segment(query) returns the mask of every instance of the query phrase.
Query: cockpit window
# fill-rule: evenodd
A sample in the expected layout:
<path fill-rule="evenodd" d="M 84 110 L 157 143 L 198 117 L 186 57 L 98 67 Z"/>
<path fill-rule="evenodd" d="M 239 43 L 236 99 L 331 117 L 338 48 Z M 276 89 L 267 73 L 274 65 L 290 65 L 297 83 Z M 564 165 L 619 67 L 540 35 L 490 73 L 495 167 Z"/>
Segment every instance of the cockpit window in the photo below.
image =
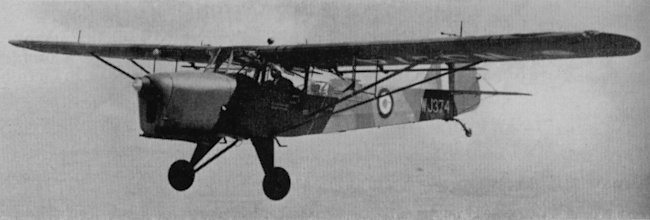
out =
<path fill-rule="evenodd" d="M 269 65 L 265 71 L 258 72 L 254 68 L 248 67 L 243 68 L 239 65 L 223 63 L 218 70 L 219 73 L 244 75 L 256 81 L 263 87 L 279 91 L 285 91 L 298 92 L 303 91 L 305 70 L 304 68 L 296 67 L 291 70 L 287 70 L 277 65 Z M 310 95 L 336 97 L 341 93 L 336 91 L 338 87 L 344 86 L 345 88 L 350 83 L 337 77 L 332 73 L 317 69 L 312 69 L 306 91 Z M 338 86 L 331 86 L 332 83 L 336 84 Z M 343 90 L 343 88 L 339 88 L 339 90 Z"/>

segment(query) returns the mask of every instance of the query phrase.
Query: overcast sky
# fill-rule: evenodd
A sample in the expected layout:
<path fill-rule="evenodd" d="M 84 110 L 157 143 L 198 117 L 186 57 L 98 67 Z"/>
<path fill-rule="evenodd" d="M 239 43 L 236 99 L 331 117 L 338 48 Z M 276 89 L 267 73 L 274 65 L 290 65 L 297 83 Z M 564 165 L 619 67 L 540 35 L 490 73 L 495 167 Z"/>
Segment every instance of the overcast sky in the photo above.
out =
<path fill-rule="evenodd" d="M 513 1 L 411 1 L 407 3 L 383 1 L 148 1 L 126 2 L 64 1 L 32 2 L 4 1 L 0 11 L 0 111 L 0 173 L 4 177 L 0 182 L 0 217 L 154 217 L 317 218 L 366 217 L 553 218 L 650 217 L 650 165 L 648 99 L 650 56 L 645 48 L 650 44 L 650 4 L 646 1 Z M 190 158 L 194 146 L 189 143 L 140 138 L 136 97 L 129 80 L 92 58 L 45 54 L 14 47 L 4 42 L 15 39 L 76 41 L 78 30 L 82 30 L 81 41 L 103 43 L 148 43 L 197 45 L 202 42 L 214 45 L 263 45 L 268 37 L 274 37 L 276 44 L 319 43 L 382 40 L 401 40 L 440 37 L 439 32 L 455 32 L 462 19 L 465 35 L 594 30 L 628 35 L 642 41 L 642 52 L 631 57 L 481 64 L 490 71 L 482 75 L 499 90 L 533 93 L 533 97 L 495 97 L 484 100 L 476 111 L 460 116 L 474 131 L 473 138 L 466 138 L 459 125 L 439 121 L 342 133 L 281 139 L 290 148 L 278 150 L 278 163 L 289 171 L 293 179 L 291 193 L 281 202 L 268 201 L 261 191 L 262 172 L 250 142 L 245 142 L 200 172 L 192 188 L 180 194 L 167 184 L 166 171 L 173 160 Z M 127 62 L 116 60 L 130 72 L 138 71 Z M 483 89 L 491 88 L 482 82 Z"/>

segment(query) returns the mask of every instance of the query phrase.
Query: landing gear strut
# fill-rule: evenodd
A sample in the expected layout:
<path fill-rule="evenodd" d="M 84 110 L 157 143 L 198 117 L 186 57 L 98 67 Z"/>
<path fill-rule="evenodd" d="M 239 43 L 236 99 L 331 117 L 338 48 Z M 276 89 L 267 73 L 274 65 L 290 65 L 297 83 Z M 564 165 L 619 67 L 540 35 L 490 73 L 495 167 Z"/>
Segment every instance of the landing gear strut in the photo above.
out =
<path fill-rule="evenodd" d="M 290 189 L 291 181 L 288 172 L 284 169 L 280 167 L 275 167 L 274 162 L 274 142 L 272 136 L 267 138 L 253 138 L 251 139 L 254 146 L 263 169 L 265 173 L 265 176 L 263 180 L 263 191 L 268 198 L 275 201 L 283 199 L 288 193 Z"/>
<path fill-rule="evenodd" d="M 239 142 L 239 140 L 234 140 L 232 143 L 201 165 L 196 168 L 194 168 L 198 163 L 217 143 L 198 143 L 190 161 L 184 160 L 179 160 L 173 163 L 170 168 L 168 174 L 168 179 L 171 186 L 178 191 L 183 191 L 188 189 L 193 183 L 195 177 L 195 173 L 220 156 L 228 150 L 235 146 L 235 144 Z"/>
<path fill-rule="evenodd" d="M 266 196 L 272 200 L 281 200 L 289 193 L 291 182 L 288 172 L 284 169 L 280 167 L 275 167 L 274 162 L 274 137 L 266 138 L 253 138 L 251 139 L 265 174 L 263 181 L 263 190 Z M 193 183 L 196 173 L 208 164 L 237 144 L 240 140 L 234 140 L 232 143 L 201 165 L 197 167 L 198 162 L 218 143 L 198 143 L 196 148 L 190 161 L 183 160 L 179 160 L 173 163 L 170 168 L 168 174 L 168 179 L 171 186 L 178 191 L 183 191 L 188 189 Z"/>

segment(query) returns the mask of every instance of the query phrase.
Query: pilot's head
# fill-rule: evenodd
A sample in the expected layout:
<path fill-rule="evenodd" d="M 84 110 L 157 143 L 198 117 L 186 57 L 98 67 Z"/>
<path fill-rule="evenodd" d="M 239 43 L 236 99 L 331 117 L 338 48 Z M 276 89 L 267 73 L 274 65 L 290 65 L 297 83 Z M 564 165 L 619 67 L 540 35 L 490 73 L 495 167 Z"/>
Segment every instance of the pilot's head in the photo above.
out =
<path fill-rule="evenodd" d="M 272 69 L 271 71 L 271 75 L 273 78 L 277 78 L 281 77 L 281 72 L 275 69 Z"/>

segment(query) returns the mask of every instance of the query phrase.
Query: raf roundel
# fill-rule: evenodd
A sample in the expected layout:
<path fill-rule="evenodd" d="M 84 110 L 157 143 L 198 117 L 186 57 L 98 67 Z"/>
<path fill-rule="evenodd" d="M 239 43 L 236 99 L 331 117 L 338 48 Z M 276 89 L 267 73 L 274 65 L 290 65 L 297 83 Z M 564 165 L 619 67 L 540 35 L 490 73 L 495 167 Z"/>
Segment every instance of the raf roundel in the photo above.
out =
<path fill-rule="evenodd" d="M 392 94 L 384 95 L 390 92 L 387 88 L 383 88 L 379 91 L 378 96 L 384 96 L 378 99 L 377 100 L 377 107 L 379 115 L 383 118 L 388 118 L 391 114 L 393 110 L 393 99 Z"/>

